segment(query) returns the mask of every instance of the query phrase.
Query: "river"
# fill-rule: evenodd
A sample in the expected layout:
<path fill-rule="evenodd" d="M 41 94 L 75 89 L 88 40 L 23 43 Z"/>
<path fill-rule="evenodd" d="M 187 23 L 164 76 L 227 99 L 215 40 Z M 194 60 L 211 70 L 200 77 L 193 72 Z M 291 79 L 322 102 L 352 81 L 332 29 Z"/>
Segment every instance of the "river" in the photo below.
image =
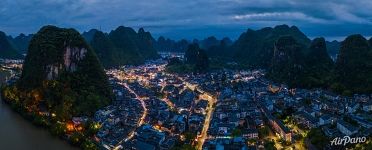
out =
<path fill-rule="evenodd" d="M 0 99 L 0 149 L 3 150 L 78 150 L 78 148 L 72 147 L 66 142 L 58 138 L 54 137 L 45 129 L 39 128 L 34 125 L 23 118 L 18 114 L 16 112 L 12 111 L 10 107 L 6 104 Z"/>

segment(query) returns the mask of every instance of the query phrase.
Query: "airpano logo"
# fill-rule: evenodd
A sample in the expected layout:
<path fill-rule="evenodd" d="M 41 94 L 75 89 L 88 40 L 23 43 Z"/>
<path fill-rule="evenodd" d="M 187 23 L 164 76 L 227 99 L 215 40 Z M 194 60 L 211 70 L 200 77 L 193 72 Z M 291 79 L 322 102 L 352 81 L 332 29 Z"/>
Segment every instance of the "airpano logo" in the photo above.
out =
<path fill-rule="evenodd" d="M 344 136 L 343 138 L 338 137 L 334 138 L 331 142 L 331 146 L 341 145 L 352 144 L 362 143 L 366 142 L 366 137 L 354 137 L 352 138 L 348 136 Z"/>

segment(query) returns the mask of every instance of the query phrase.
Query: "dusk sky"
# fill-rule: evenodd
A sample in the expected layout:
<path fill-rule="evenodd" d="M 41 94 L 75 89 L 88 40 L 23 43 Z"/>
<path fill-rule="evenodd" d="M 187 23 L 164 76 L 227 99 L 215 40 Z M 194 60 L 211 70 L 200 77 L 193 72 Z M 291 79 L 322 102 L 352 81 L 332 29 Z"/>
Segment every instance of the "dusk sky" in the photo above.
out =
<path fill-rule="evenodd" d="M 132 27 L 136 29 L 142 27 L 151 32 L 156 38 L 160 35 L 176 39 L 185 38 L 189 39 L 196 38 L 204 38 L 211 35 L 219 37 L 227 36 L 235 39 L 248 28 L 257 29 L 264 27 L 285 24 L 298 26 L 302 31 L 310 37 L 325 36 L 328 40 L 341 39 L 347 35 L 358 33 L 368 36 L 372 35 L 372 0 L 360 0 L 356 1 L 350 0 L 134 0 L 136 1 L 128 0 L 0 0 L 0 30 L 14 36 L 20 33 L 35 33 L 42 25 L 50 24 L 62 27 L 68 27 L 75 28 L 81 32 L 86 31 L 92 28 L 100 28 L 104 31 L 108 32 L 120 25 Z"/>

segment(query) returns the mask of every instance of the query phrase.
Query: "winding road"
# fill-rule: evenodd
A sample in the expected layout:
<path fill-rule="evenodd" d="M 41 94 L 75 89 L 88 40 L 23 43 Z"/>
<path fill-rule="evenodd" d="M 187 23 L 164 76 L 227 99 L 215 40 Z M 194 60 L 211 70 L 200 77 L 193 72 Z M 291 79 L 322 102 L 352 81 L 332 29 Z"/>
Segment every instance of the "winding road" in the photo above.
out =
<path fill-rule="evenodd" d="M 137 101 L 138 99 L 142 105 L 143 111 L 141 118 L 138 120 L 137 127 L 139 127 L 145 123 L 145 119 L 148 114 L 148 110 L 146 106 L 145 99 L 140 97 L 134 90 L 130 88 L 128 84 L 123 82 L 118 83 L 123 86 L 131 93 L 135 95 Z M 125 138 L 118 142 L 113 150 L 120 149 L 120 145 L 124 142 L 125 142 L 133 138 L 135 133 L 135 130 L 134 130 Z M 120 79 L 120 77 L 116 76 L 117 79 Z"/>

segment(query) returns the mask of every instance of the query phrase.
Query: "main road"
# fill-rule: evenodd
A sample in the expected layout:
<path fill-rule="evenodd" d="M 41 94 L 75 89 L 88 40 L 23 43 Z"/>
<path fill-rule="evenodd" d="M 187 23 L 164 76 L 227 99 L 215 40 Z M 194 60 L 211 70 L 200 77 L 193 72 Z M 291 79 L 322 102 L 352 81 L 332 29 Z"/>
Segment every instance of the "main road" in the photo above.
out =
<path fill-rule="evenodd" d="M 211 94 L 202 90 L 195 84 L 191 84 L 181 77 L 177 76 L 177 78 L 181 80 L 186 86 L 186 88 L 188 88 L 192 90 L 198 90 L 201 94 L 199 96 L 200 99 L 204 99 L 208 101 L 207 112 L 203 126 L 202 131 L 197 137 L 197 142 L 196 149 L 201 150 L 205 141 L 208 137 L 208 129 L 209 129 L 215 107 L 214 107 L 217 101 L 217 99 Z M 144 110 L 143 114 L 138 123 L 138 126 L 141 126 L 143 124 L 148 112 L 147 107 L 146 109 L 146 104 L 144 101 L 145 99 L 137 95 L 135 91 L 130 88 L 127 83 L 118 83 L 128 89 L 128 91 L 136 96 L 136 99 L 140 101 Z M 134 134 L 134 130 L 128 135 L 129 136 L 118 143 L 115 149 L 118 149 L 122 143 L 133 138 Z M 169 101 L 169 99 L 164 98 L 166 99 L 160 99 L 163 101 L 167 103 L 169 107 L 174 108 L 174 104 Z M 122 73 L 119 73 L 114 76 L 118 79 L 124 79 L 121 76 Z"/>
<path fill-rule="evenodd" d="M 148 110 L 146 106 L 145 99 L 145 98 L 140 97 L 134 90 L 130 88 L 128 84 L 124 82 L 117 83 L 123 86 L 131 93 L 135 95 L 136 99 L 140 101 L 141 105 L 142 105 L 143 111 L 141 118 L 138 120 L 137 127 L 139 127 L 145 123 L 145 119 L 148 114 Z M 134 129 L 125 139 L 123 139 L 116 144 L 115 150 L 118 149 L 120 149 L 122 143 L 127 141 L 133 138 L 135 133 Z M 120 74 L 116 76 L 115 77 L 120 80 L 121 79 Z"/>
<path fill-rule="evenodd" d="M 214 107 L 217 102 L 217 101 L 216 97 L 209 93 L 204 91 L 197 86 L 199 85 L 189 83 L 184 79 L 180 77 L 177 78 L 181 80 L 181 81 L 185 83 L 186 87 L 190 89 L 191 90 L 198 90 L 201 94 L 199 95 L 199 99 L 203 99 L 208 101 L 208 105 L 206 109 L 207 113 L 205 117 L 205 119 L 202 130 L 201 134 L 197 136 L 197 143 L 196 147 L 198 150 L 202 150 L 203 145 L 208 136 L 208 130 L 210 126 L 210 123 L 212 119 L 213 113 L 215 109 L 215 107 Z"/>
<path fill-rule="evenodd" d="M 142 115 L 138 123 L 138 126 L 142 126 L 140 125 L 144 124 L 146 116 L 147 116 L 148 112 L 147 106 L 146 108 L 145 98 L 140 97 L 136 92 L 129 87 L 127 83 L 121 83 L 121 85 L 123 85 L 130 93 L 134 94 L 137 100 L 139 100 L 143 108 L 143 110 L 144 110 Z"/>
<path fill-rule="evenodd" d="M 197 140 L 198 138 L 197 143 L 198 141 L 197 148 L 198 150 L 202 150 L 203 145 L 205 141 L 208 136 L 208 133 L 207 133 L 210 126 L 210 123 L 212 119 L 213 113 L 215 109 L 215 107 L 214 107 L 217 101 L 218 100 L 211 95 L 212 94 L 205 93 L 199 96 L 199 98 L 203 99 L 208 100 L 208 104 L 207 109 L 206 107 L 207 112 L 203 126 L 203 127 L 202 131 L 200 135 L 198 135 Z"/>

